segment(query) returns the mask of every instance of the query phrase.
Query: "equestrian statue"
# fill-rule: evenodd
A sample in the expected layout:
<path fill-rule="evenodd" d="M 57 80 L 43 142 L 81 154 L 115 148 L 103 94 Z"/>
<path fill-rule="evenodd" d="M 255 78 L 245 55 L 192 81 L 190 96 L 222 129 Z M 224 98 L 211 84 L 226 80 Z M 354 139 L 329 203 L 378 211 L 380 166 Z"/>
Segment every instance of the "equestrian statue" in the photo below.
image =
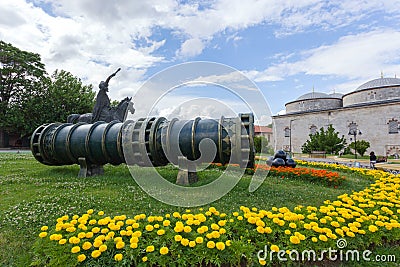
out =
<path fill-rule="evenodd" d="M 107 94 L 109 82 L 111 78 L 115 76 L 121 69 L 118 67 L 117 71 L 110 75 L 105 81 L 101 81 L 99 85 L 99 91 L 97 95 L 95 105 L 93 109 L 92 113 L 80 114 L 72 114 L 68 116 L 67 121 L 69 123 L 76 123 L 80 122 L 93 123 L 99 121 L 110 122 L 116 120 L 123 122 L 126 118 L 127 114 L 127 110 L 134 114 L 135 110 L 131 101 L 132 98 L 127 97 L 121 101 L 116 107 L 111 107 L 110 99 Z"/>

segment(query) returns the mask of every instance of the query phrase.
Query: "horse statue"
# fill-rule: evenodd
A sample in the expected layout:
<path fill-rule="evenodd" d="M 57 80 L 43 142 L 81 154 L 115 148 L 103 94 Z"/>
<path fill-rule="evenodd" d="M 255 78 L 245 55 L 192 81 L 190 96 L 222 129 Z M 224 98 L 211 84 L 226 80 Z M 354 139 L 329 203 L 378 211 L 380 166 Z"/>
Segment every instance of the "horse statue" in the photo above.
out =
<path fill-rule="evenodd" d="M 117 120 L 122 122 L 125 121 L 127 115 L 127 111 L 134 115 L 135 109 L 133 105 L 133 102 L 131 102 L 132 97 L 130 98 L 127 97 L 121 101 L 120 102 L 116 107 L 108 108 L 103 108 L 100 113 L 101 113 L 100 119 L 99 120 L 107 122 L 110 122 L 114 120 Z M 93 113 L 87 113 L 85 114 L 72 114 L 68 116 L 67 121 L 69 123 L 77 123 L 79 122 L 94 123 Z"/>

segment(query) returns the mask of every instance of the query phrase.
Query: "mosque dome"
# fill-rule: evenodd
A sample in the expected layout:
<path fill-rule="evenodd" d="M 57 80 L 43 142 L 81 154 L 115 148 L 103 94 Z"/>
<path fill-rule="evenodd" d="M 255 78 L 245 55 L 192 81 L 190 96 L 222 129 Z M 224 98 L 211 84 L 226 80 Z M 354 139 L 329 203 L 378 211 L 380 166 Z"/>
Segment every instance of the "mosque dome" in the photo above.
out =
<path fill-rule="evenodd" d="M 343 96 L 343 107 L 350 106 L 372 103 L 380 103 L 383 101 L 389 101 L 394 100 L 400 98 L 400 78 L 386 78 L 382 77 L 380 78 L 371 80 L 361 85 L 353 91 Z"/>
<path fill-rule="evenodd" d="M 315 99 L 320 98 L 329 98 L 329 95 L 325 93 L 317 92 L 309 92 L 311 93 L 307 93 L 302 95 L 296 99 L 296 101 L 301 100 Z"/>
<path fill-rule="evenodd" d="M 382 78 L 375 79 L 367 82 L 359 86 L 356 90 L 356 91 L 368 89 L 379 88 L 391 86 L 400 86 L 400 79 L 398 78 Z"/>

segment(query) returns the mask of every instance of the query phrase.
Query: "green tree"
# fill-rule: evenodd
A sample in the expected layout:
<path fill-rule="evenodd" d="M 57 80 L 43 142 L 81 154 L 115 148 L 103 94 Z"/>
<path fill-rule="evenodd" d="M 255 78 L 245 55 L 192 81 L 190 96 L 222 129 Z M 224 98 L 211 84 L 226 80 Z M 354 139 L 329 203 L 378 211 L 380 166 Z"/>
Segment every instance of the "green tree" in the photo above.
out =
<path fill-rule="evenodd" d="M 83 85 L 81 80 L 74 76 L 70 73 L 62 70 L 57 70 L 49 77 L 45 70 L 45 66 L 41 62 L 40 55 L 24 51 L 0 40 L 0 131 L 19 133 L 22 136 L 32 133 L 40 124 L 51 122 L 65 122 L 69 114 L 76 113 L 85 113 L 93 111 L 95 93 L 90 85 Z"/>
<path fill-rule="evenodd" d="M 261 151 L 266 152 L 267 150 L 268 141 L 267 140 L 264 136 L 255 136 L 254 139 L 254 146 L 256 153 L 261 153 Z M 263 148 L 262 146 L 264 145 L 264 149 L 261 148 Z"/>
<path fill-rule="evenodd" d="M 30 116 L 24 116 L 23 112 L 28 112 L 31 110 L 27 105 L 30 99 L 37 97 L 43 97 L 44 85 L 48 79 L 44 64 L 41 61 L 40 55 L 34 53 L 23 51 L 10 44 L 0 41 L 0 125 L 0 129 L 17 132 L 27 133 L 29 127 L 24 119 Z"/>
<path fill-rule="evenodd" d="M 350 143 L 349 146 L 349 148 L 354 149 L 356 154 L 357 153 L 359 154 L 363 157 L 366 151 L 370 146 L 370 143 L 368 141 L 362 140 L 358 140 L 360 141 Z"/>
<path fill-rule="evenodd" d="M 51 81 L 46 91 L 47 96 L 48 96 L 43 106 L 52 109 L 52 112 L 48 114 L 46 122 L 65 122 L 68 116 L 69 115 L 74 113 L 81 114 L 92 112 L 94 104 L 96 92 L 93 91 L 92 85 L 83 85 L 81 79 L 74 76 L 69 72 L 62 70 L 60 71 L 56 70 L 51 76 Z"/>
<path fill-rule="evenodd" d="M 341 150 L 345 147 L 346 143 L 344 136 L 340 137 L 338 132 L 336 132 L 332 125 L 329 125 L 326 131 L 323 127 L 319 130 L 321 131 L 309 135 L 310 139 L 305 142 L 302 147 L 302 153 L 311 153 L 311 151 L 325 151 L 334 154 Z"/>

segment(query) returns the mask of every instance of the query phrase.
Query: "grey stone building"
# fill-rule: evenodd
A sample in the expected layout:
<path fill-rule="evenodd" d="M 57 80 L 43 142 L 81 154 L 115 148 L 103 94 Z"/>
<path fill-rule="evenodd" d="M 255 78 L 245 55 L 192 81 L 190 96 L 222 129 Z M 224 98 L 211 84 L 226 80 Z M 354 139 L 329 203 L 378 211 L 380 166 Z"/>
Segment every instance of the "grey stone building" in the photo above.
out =
<path fill-rule="evenodd" d="M 301 153 L 301 147 L 309 137 L 309 134 L 315 133 L 322 127 L 326 128 L 331 124 L 340 135 L 344 135 L 349 145 L 355 139 L 370 141 L 370 149 L 366 152 L 373 151 L 378 155 L 386 156 L 389 155 L 400 154 L 400 131 L 399 127 L 400 115 L 400 79 L 396 78 L 383 78 L 383 77 L 366 82 L 353 91 L 344 95 L 340 94 L 330 94 L 315 92 L 304 94 L 295 100 L 285 104 L 286 110 L 285 114 L 281 114 L 273 116 L 273 126 L 274 132 L 275 150 L 281 149 L 295 153 Z M 356 136 L 348 134 L 356 132 Z"/>

